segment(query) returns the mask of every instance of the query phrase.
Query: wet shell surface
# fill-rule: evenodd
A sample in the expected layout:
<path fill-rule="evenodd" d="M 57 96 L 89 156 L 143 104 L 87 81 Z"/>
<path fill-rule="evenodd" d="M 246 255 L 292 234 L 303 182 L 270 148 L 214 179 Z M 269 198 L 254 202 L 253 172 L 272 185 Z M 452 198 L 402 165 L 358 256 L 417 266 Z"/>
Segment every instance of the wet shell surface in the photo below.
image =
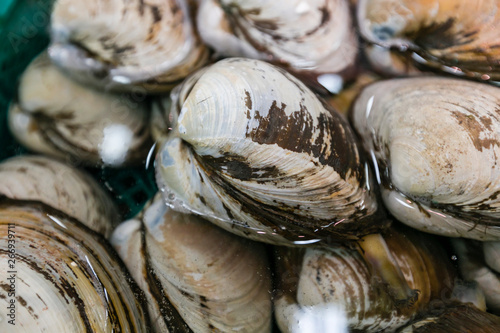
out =
<path fill-rule="evenodd" d="M 87 164 L 117 166 L 136 164 L 145 159 L 152 144 L 148 124 L 148 113 L 143 101 L 137 101 L 125 95 L 111 94 L 91 89 L 81 85 L 66 77 L 51 63 L 46 54 L 42 54 L 31 63 L 22 76 L 18 90 L 18 99 L 11 103 L 9 111 L 9 127 L 14 136 L 21 144 L 34 151 Z"/>
<path fill-rule="evenodd" d="M 108 194 L 88 174 L 50 158 L 39 156 L 31 156 L 25 155 L 11 158 L 0 163 L 0 195 L 24 202 L 38 202 L 43 203 L 78 220 L 91 229 L 107 237 L 118 223 L 119 217 L 117 209 Z"/>
<path fill-rule="evenodd" d="M 149 321 L 140 298 L 140 292 L 131 279 L 116 254 L 103 237 L 87 228 L 77 221 L 43 204 L 37 203 L 23 203 L 2 199 L 0 203 L 0 257 L 2 263 L 15 265 L 14 272 L 3 268 L 0 273 L 0 305 L 3 309 L 0 313 L 0 332 L 11 332 L 13 327 L 18 332 L 149 332 Z M 7 309 L 13 299 L 15 303 L 15 326 L 8 322 L 11 318 Z M 13 250 L 8 244 L 16 246 Z"/>
<path fill-rule="evenodd" d="M 446 236 L 471 238 L 481 240 L 498 240 L 500 236 L 500 162 L 500 117 L 497 109 L 500 104 L 500 89 L 489 85 L 461 80 L 429 77 L 427 78 L 397 79 L 375 83 L 365 89 L 354 104 L 352 117 L 355 128 L 362 138 L 365 149 L 372 157 L 385 205 L 397 219 L 417 229 Z"/>
<path fill-rule="evenodd" d="M 342 76 L 349 77 L 353 75 L 356 60 L 358 43 L 352 24 L 348 0 L 298 0 L 283 2 L 203 0 L 198 11 L 197 22 L 202 39 L 219 53 L 228 56 L 238 56 L 269 61 L 282 66 L 306 79 L 317 79 L 328 91 L 339 92 L 343 82 Z"/>
<path fill-rule="evenodd" d="M 367 41 L 383 47 L 388 53 L 390 48 L 408 53 L 408 59 L 412 62 L 435 68 L 453 74 L 461 76 L 471 76 L 484 80 L 500 80 L 500 9 L 498 0 L 471 1 L 465 0 L 452 1 L 448 0 L 419 0 L 415 1 L 405 0 L 359 0 L 357 12 L 360 33 Z"/>
<path fill-rule="evenodd" d="M 193 215 L 177 213 L 166 206 L 159 194 L 150 206 L 136 218 L 122 223 L 113 234 L 112 242 L 137 282 L 146 294 L 152 322 L 157 332 L 271 332 L 271 280 L 265 252 L 262 245 L 239 238 Z"/>
<path fill-rule="evenodd" d="M 393 259 L 393 264 L 397 266 L 410 288 L 418 290 L 418 298 L 407 304 L 398 304 L 391 295 L 391 291 L 377 276 L 373 274 L 369 264 L 357 249 L 334 244 L 327 248 L 281 248 L 276 252 L 278 289 L 275 298 L 275 314 L 279 328 L 284 332 L 300 332 L 308 328 L 303 325 L 307 322 L 307 312 L 312 310 L 311 315 L 321 321 L 325 321 L 318 310 L 322 310 L 325 315 L 338 317 L 337 325 L 343 323 L 344 327 L 338 327 L 339 332 L 347 331 L 376 332 L 391 332 L 407 323 L 430 304 L 432 300 L 450 293 L 453 288 L 454 273 L 447 261 L 447 255 L 434 239 L 407 229 L 403 232 L 391 229 L 387 234 L 383 235 L 387 248 Z"/>
<path fill-rule="evenodd" d="M 461 304 L 457 304 L 459 303 L 436 309 L 429 314 L 424 318 L 417 321 L 396 332 L 401 333 L 467 333 L 471 332 L 478 333 L 497 333 L 500 326 L 500 317 L 494 315 L 480 310 L 471 305 Z"/>
<path fill-rule="evenodd" d="M 49 51 L 52 61 L 79 80 L 110 89 L 136 91 L 139 86 L 151 91 L 164 91 L 170 89 L 187 75 L 203 65 L 208 60 L 208 50 L 200 41 L 191 22 L 191 9 L 186 0 L 112 0 L 108 1 L 98 0 L 83 1 L 73 0 L 58 0 L 54 5 L 51 21 L 51 44 Z"/>
<path fill-rule="evenodd" d="M 245 237 L 276 244 L 298 245 L 314 243 L 326 238 L 341 239 L 354 239 L 361 235 L 372 233 L 382 228 L 387 224 L 377 205 L 369 169 L 361 159 L 352 130 L 344 119 L 329 107 L 298 80 L 283 70 L 261 61 L 238 58 L 232 58 L 221 61 L 190 78 L 172 94 L 171 110 L 165 112 L 165 119 L 171 120 L 171 128 L 157 156 L 157 181 L 168 204 L 177 210 L 195 212 L 229 231 Z M 157 107 L 160 111 L 163 103 L 159 101 Z"/>
<path fill-rule="evenodd" d="M 500 316 L 500 270 L 498 270 L 498 258 L 500 255 L 500 251 L 498 251 L 498 242 L 486 242 L 482 243 L 469 240 L 457 239 L 452 243 L 459 260 L 458 265 L 464 279 L 470 281 L 475 281 L 478 285 L 485 295 L 487 310 Z"/>

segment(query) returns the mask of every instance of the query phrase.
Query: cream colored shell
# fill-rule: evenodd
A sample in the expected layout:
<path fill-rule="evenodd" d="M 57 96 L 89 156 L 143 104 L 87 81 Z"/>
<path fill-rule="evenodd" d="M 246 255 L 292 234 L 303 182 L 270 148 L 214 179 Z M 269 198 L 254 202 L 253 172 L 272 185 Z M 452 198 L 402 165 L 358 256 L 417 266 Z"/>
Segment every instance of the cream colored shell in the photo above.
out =
<path fill-rule="evenodd" d="M 150 91 L 164 91 L 170 89 L 187 75 L 204 64 L 208 57 L 208 51 L 200 41 L 191 22 L 192 9 L 186 0 L 91 0 L 87 1 L 71 0 L 60 0 L 55 2 L 51 19 L 51 45 L 49 49 L 50 56 L 54 62 L 79 80 L 102 87 L 120 90 L 144 91 L 136 87 L 143 87 Z"/>
<path fill-rule="evenodd" d="M 363 91 L 355 103 L 352 117 L 355 128 L 361 136 L 365 149 L 372 157 L 386 206 L 397 219 L 420 230 L 448 236 L 472 238 L 480 240 L 494 240 L 500 238 L 500 197 L 500 115 L 497 110 L 500 103 L 500 89 L 489 85 L 454 79 L 428 77 L 385 81 L 373 84 Z"/>
<path fill-rule="evenodd" d="M 324 83 L 328 81 L 338 81 L 342 87 L 342 78 L 326 75 L 339 74 L 344 77 L 351 76 L 356 60 L 358 43 L 352 24 L 348 0 L 296 0 L 283 2 L 269 1 L 227 1 L 203 0 L 198 11 L 197 22 L 202 39 L 219 53 L 228 56 L 237 56 L 270 61 L 276 64 L 285 66 L 290 71 L 312 76 L 320 76 L 319 80 L 327 89 L 334 90 L 339 89 Z"/>
<path fill-rule="evenodd" d="M 391 47 L 402 52 L 409 52 L 408 57 L 414 63 L 432 67 L 453 74 L 461 76 L 472 76 L 484 80 L 500 80 L 500 74 L 500 17 L 499 2 L 495 0 L 482 0 L 478 1 L 460 0 L 359 0 L 357 10 L 357 15 L 360 33 L 367 41 L 384 47 L 388 53 Z"/>
<path fill-rule="evenodd" d="M 189 211 L 201 215 L 229 231 L 245 237 L 276 244 L 299 245 L 314 243 L 330 237 L 334 239 L 351 239 L 383 228 L 387 223 L 378 209 L 369 170 L 360 157 L 354 136 L 345 120 L 328 106 L 298 80 L 283 70 L 261 61 L 238 58 L 232 58 L 221 61 L 190 78 L 172 94 L 171 110 L 163 116 L 172 122 L 157 157 L 157 180 L 167 202 L 176 210 Z"/>
<path fill-rule="evenodd" d="M 0 194 L 14 200 L 43 203 L 76 219 L 91 229 L 108 237 L 118 222 L 119 217 L 117 209 L 108 194 L 87 174 L 82 171 L 50 158 L 39 156 L 29 156 L 25 155 L 11 158 L 0 163 Z"/>
<path fill-rule="evenodd" d="M 46 54 L 42 54 L 31 63 L 21 77 L 17 100 L 11 103 L 9 111 L 9 128 L 19 142 L 34 151 L 84 164 L 118 166 L 136 164 L 145 158 L 152 144 L 148 124 L 148 116 L 144 101 L 144 96 L 134 99 L 127 95 L 113 94 L 89 88 L 75 82 L 64 75 L 49 61 Z"/>
<path fill-rule="evenodd" d="M 270 274 L 264 249 L 262 246 L 234 236 L 195 216 L 176 212 L 166 207 L 161 197 L 157 195 L 151 205 L 143 211 L 138 218 L 124 222 L 116 229 L 111 240 L 117 250 L 141 288 L 145 291 L 152 321 L 157 332 L 177 332 L 180 327 L 187 327 L 194 332 L 271 332 L 271 287 Z"/>
<path fill-rule="evenodd" d="M 131 278 L 111 247 L 102 237 L 66 215 L 39 203 L 22 203 L 0 199 L 0 259 L 5 267 L 0 270 L 1 287 L 0 292 L 0 331 L 25 333 L 40 332 L 97 332 L 101 333 L 122 332 L 132 332 L 145 333 L 149 332 L 149 323 L 139 291 L 136 286 L 130 284 Z M 12 318 L 7 308 L 11 303 L 13 299 L 15 303 L 15 325 L 8 323 Z M 12 259 L 9 249 L 8 244 L 15 246 Z"/>

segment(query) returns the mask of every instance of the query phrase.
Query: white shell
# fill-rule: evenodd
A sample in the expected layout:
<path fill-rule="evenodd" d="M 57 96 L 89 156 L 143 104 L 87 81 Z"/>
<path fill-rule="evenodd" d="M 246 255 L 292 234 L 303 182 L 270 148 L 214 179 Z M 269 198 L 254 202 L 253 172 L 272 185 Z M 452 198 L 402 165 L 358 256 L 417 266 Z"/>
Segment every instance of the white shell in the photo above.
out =
<path fill-rule="evenodd" d="M 403 232 L 393 230 L 384 236 L 388 250 L 394 260 L 393 264 L 400 269 L 403 276 L 410 288 L 419 290 L 418 300 L 405 306 L 400 306 L 394 301 L 385 285 L 372 274 L 370 266 L 357 249 L 333 243 L 329 248 L 285 249 L 277 250 L 277 277 L 278 285 L 275 303 L 275 313 L 278 325 L 282 332 L 298 332 L 297 328 L 301 327 L 298 321 L 301 313 L 308 308 L 317 309 L 327 309 L 323 313 L 341 317 L 337 324 L 345 322 L 350 330 L 366 332 L 390 332 L 407 323 L 421 311 L 425 309 L 433 299 L 441 298 L 445 292 L 450 292 L 453 287 L 453 272 L 447 261 L 446 254 L 435 241 L 423 235 L 418 235 L 407 230 Z M 318 318 L 318 320 L 325 322 L 329 318 Z"/>
<path fill-rule="evenodd" d="M 429 77 L 427 78 L 397 79 L 375 83 L 365 89 L 354 104 L 352 120 L 362 139 L 365 149 L 372 157 L 385 205 L 398 220 L 420 230 L 453 237 L 463 237 L 481 240 L 500 240 L 500 198 L 496 198 L 500 192 L 500 117 L 498 113 L 500 102 L 500 89 L 487 85 L 463 80 Z"/>
<path fill-rule="evenodd" d="M 102 87 L 121 90 L 144 91 L 136 87 L 142 87 L 154 91 L 168 90 L 191 72 L 200 67 L 207 61 L 208 51 L 200 41 L 191 23 L 191 11 L 186 0 L 91 0 L 87 1 L 71 0 L 58 0 L 54 5 L 51 21 L 51 45 L 48 51 L 53 61 L 80 80 Z"/>
<path fill-rule="evenodd" d="M 346 121 L 328 106 L 298 80 L 283 70 L 261 61 L 237 58 L 221 61 L 190 78 L 172 94 L 170 117 L 172 128 L 157 156 L 157 181 L 167 201 L 174 209 L 199 214 L 229 231 L 245 237 L 276 244 L 310 244 L 327 238 L 344 239 L 374 232 L 385 226 L 386 222 L 377 205 L 369 170 L 360 157 L 354 136 Z"/>
<path fill-rule="evenodd" d="M 341 77 L 326 77 L 335 73 L 351 77 L 356 60 L 358 43 L 352 24 L 348 0 L 296 0 L 283 2 L 269 1 L 255 1 L 203 0 L 198 11 L 197 22 L 201 38 L 219 53 L 228 56 L 238 56 L 269 61 L 286 67 L 289 71 L 317 76 L 320 83 L 333 80 L 340 81 L 340 88 L 343 82 Z M 338 92 L 339 88 L 325 84 L 325 88 Z"/>
<path fill-rule="evenodd" d="M 138 163 L 145 158 L 152 144 L 148 126 L 148 115 L 143 101 L 136 101 L 128 96 L 108 93 L 86 88 L 63 75 L 43 53 L 31 63 L 21 78 L 19 89 L 18 100 L 11 103 L 9 113 L 9 126 L 16 139 L 25 146 L 34 151 L 62 158 L 68 158 L 75 162 L 115 166 Z"/>
<path fill-rule="evenodd" d="M 498 261 L 491 266 L 486 262 L 499 257 L 497 252 L 494 257 L 486 257 L 486 255 L 491 255 L 492 250 L 489 245 L 484 248 L 482 243 L 461 239 L 453 239 L 452 243 L 457 255 L 459 269 L 464 279 L 470 281 L 475 281 L 482 290 L 486 300 L 487 310 L 498 315 L 500 314 L 500 271 L 495 271 L 498 265 Z"/>
<path fill-rule="evenodd" d="M 360 34 L 368 41 L 383 47 L 388 54 L 391 48 L 407 53 L 407 59 L 412 63 L 434 68 L 452 74 L 460 76 L 473 76 L 482 80 L 500 80 L 500 50 L 498 46 L 500 42 L 500 9 L 498 0 L 471 1 L 462 0 L 358 0 L 357 14 Z"/>
<path fill-rule="evenodd" d="M 139 290 L 131 282 L 131 278 L 111 247 L 102 237 L 71 218 L 40 203 L 21 203 L 10 200 L 0 199 L 0 259 L 4 265 L 0 271 L 1 286 L 0 291 L 0 332 L 7 332 L 110 332 L 149 332 L 149 322 Z M 7 308 L 14 301 L 14 313 Z"/>
<path fill-rule="evenodd" d="M 118 223 L 119 217 L 117 209 L 109 196 L 88 174 L 57 161 L 46 157 L 25 155 L 11 158 L 0 163 L 0 195 L 16 200 L 34 202 L 41 202 L 76 219 L 91 229 L 100 233 L 107 237 Z"/>
<path fill-rule="evenodd" d="M 176 332 L 179 326 L 188 327 L 194 332 L 271 332 L 271 287 L 270 274 L 264 249 L 260 244 L 255 244 L 232 235 L 195 216 L 175 212 L 165 206 L 161 196 L 156 196 L 155 200 L 138 218 L 124 222 L 116 229 L 111 240 L 117 250 L 141 288 L 145 291 L 151 318 L 157 332 Z"/>

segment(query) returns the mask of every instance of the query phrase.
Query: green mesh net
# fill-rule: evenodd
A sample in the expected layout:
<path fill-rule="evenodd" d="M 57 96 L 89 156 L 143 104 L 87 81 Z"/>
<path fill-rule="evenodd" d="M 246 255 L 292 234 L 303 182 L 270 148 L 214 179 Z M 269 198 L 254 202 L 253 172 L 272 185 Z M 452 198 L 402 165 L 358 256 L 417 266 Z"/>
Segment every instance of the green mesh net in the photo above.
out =
<path fill-rule="evenodd" d="M 34 57 L 46 48 L 49 42 L 47 28 L 50 21 L 50 10 L 54 0 L 0 0 L 0 67 L 1 71 L 0 80 L 0 161 L 12 156 L 26 153 L 25 149 L 18 145 L 8 130 L 7 121 L 7 110 L 9 102 L 15 97 L 17 81 L 20 75 Z M 121 211 L 123 218 L 130 218 L 140 211 L 146 202 L 157 190 L 155 186 L 153 168 L 140 167 L 132 169 L 115 169 L 101 168 L 88 170 L 113 197 Z"/>

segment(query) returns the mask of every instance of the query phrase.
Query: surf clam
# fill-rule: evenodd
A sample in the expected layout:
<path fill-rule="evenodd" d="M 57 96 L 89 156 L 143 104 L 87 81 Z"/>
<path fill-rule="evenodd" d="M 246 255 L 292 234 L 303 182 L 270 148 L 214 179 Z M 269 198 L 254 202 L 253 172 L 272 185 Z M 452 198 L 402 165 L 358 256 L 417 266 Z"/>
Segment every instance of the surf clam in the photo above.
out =
<path fill-rule="evenodd" d="M 498 1 L 494 0 L 471 2 L 466 0 L 452 1 L 447 0 L 415 1 L 383 0 L 358 0 L 357 14 L 360 34 L 369 42 L 382 47 L 389 53 L 391 49 L 409 53 L 408 59 L 412 62 L 460 76 L 466 75 L 485 80 L 493 80 L 498 81 L 500 77 L 500 33 L 500 14 Z M 397 62 L 401 61 L 402 57 L 397 57 Z M 382 49 L 376 52 L 381 53 Z"/>
<path fill-rule="evenodd" d="M 10 130 L 20 143 L 33 151 L 89 165 L 97 165 L 120 166 L 140 163 L 147 155 L 152 143 L 148 125 L 148 114 L 144 103 L 134 101 L 130 96 L 107 93 L 88 88 L 66 77 L 51 63 L 46 54 L 42 53 L 28 67 L 21 77 L 17 99 L 11 103 L 8 116 Z"/>
<path fill-rule="evenodd" d="M 500 270 L 498 270 L 498 263 L 497 259 L 499 255 L 498 246 L 498 242 L 478 242 L 470 240 L 460 239 L 452 240 L 453 247 L 457 253 L 458 261 L 458 266 L 464 279 L 470 281 L 475 281 L 483 292 L 485 296 L 486 304 L 488 311 L 496 314 L 500 314 Z"/>
<path fill-rule="evenodd" d="M 151 91 L 165 91 L 170 89 L 191 72 L 200 67 L 208 60 L 208 50 L 200 41 L 191 21 L 192 10 L 191 1 L 179 0 L 160 1 L 156 0 L 142 1 L 114 0 L 110 1 L 94 0 L 85 2 L 62 0 L 55 2 L 51 19 L 51 43 L 49 54 L 54 63 L 79 80 L 100 87 L 117 90 L 129 90 L 136 91 L 138 87 Z"/>
<path fill-rule="evenodd" d="M 372 157 L 385 205 L 397 219 L 410 226 L 424 231 L 452 237 L 462 237 L 480 240 L 498 240 L 500 236 L 500 202 L 497 197 L 500 189 L 499 138 L 500 119 L 497 110 L 500 103 L 499 89 L 492 86 L 463 80 L 434 77 L 397 79 L 374 83 L 364 90 L 354 104 L 352 118 L 355 128 L 362 138 L 365 149 Z"/>
<path fill-rule="evenodd" d="M 2 269 L 1 273 L 0 304 L 4 310 L 15 300 L 15 326 L 8 322 L 13 317 L 6 317 L 7 311 L 0 312 L 0 329 L 5 332 L 15 327 L 16 332 L 37 332 L 41 331 L 54 332 L 149 332 L 149 323 L 139 291 L 112 249 L 103 237 L 69 216 L 42 203 L 10 200 L 5 198 L 0 198 L 0 258 L 4 263 L 13 265 L 15 269 Z M 11 252 L 6 240 L 11 240 L 13 234 L 15 242 L 15 251 Z"/>
<path fill-rule="evenodd" d="M 500 318 L 494 315 L 480 310 L 470 305 L 456 303 L 445 307 L 435 309 L 428 314 L 423 318 L 417 320 L 408 326 L 397 331 L 399 333 L 439 333 L 443 332 L 452 333 L 465 333 L 469 332 L 482 333 L 493 333 L 497 332 L 500 325 Z"/>
<path fill-rule="evenodd" d="M 315 86 L 319 87 L 322 83 L 324 88 L 337 92 L 343 84 L 343 78 L 352 78 L 357 57 L 357 37 L 352 25 L 348 0 L 316 0 L 279 2 L 211 0 L 205 0 L 201 2 L 197 17 L 197 22 L 202 40 L 223 56 L 244 57 L 269 61 L 282 66 L 301 77 L 305 81 L 312 83 L 317 79 Z"/>
<path fill-rule="evenodd" d="M 401 303 L 396 301 L 392 295 L 392 290 L 374 275 L 369 263 L 358 249 L 339 244 L 332 244 L 327 248 L 280 248 L 276 252 L 278 284 L 275 303 L 275 316 L 282 332 L 295 332 L 308 329 L 296 319 L 309 309 L 326 309 L 328 314 L 342 318 L 338 323 L 344 322 L 345 327 L 338 327 L 339 331 L 346 330 L 368 332 L 391 332 L 404 325 L 428 308 L 432 301 L 452 292 L 455 274 L 445 252 L 436 240 L 407 228 L 400 229 L 392 228 L 382 235 L 387 249 L 393 259 L 392 264 L 399 270 L 410 287 L 418 291 L 415 298 L 409 302 Z"/>
<path fill-rule="evenodd" d="M 360 155 L 353 133 L 346 121 L 313 93 L 301 82 L 283 70 L 264 62 L 240 58 L 232 58 L 223 60 L 194 75 L 174 91 L 170 111 L 166 110 L 165 119 L 171 119 L 171 128 L 157 156 L 157 181 L 168 204 L 177 210 L 194 212 L 223 228 L 238 235 L 270 243 L 292 245 L 313 243 L 325 239 L 355 239 L 383 228 L 388 224 L 378 206 L 369 168 Z"/>
<path fill-rule="evenodd" d="M 149 206 L 137 217 L 121 224 L 115 231 L 111 240 L 141 288 L 145 291 L 154 328 L 158 332 L 235 332 L 271 332 L 271 280 L 265 252 L 263 246 L 235 236 L 196 216 L 176 212 L 165 206 L 161 195 L 157 195 Z"/>
<path fill-rule="evenodd" d="M 70 216 L 84 224 L 91 229 L 107 237 L 119 222 L 118 212 L 111 198 L 90 175 L 56 160 L 41 156 L 33 156 L 25 155 L 23 156 L 13 157 L 0 163 L 0 195 L 24 202 L 39 202 L 45 204 Z"/>

